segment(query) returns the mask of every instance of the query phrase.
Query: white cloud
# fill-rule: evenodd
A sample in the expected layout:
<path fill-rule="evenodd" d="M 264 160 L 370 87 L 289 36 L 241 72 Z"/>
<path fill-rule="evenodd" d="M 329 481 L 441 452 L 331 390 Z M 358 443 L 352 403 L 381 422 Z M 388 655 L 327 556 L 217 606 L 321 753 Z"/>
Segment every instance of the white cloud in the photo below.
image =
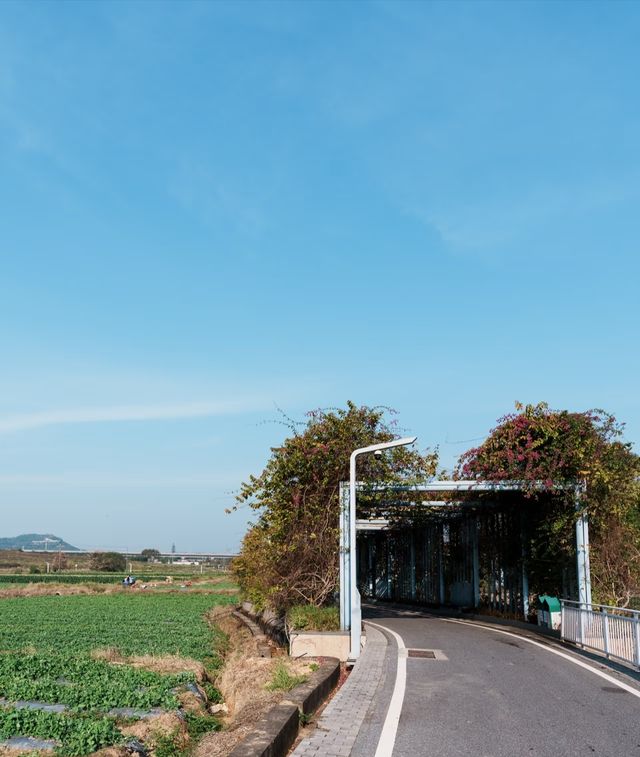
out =
<path fill-rule="evenodd" d="M 0 433 L 7 433 L 55 425 L 109 422 L 173 420 L 201 418 L 263 410 L 270 405 L 263 400 L 244 398 L 214 402 L 150 405 L 128 405 L 120 406 L 51 410 L 0 418 Z"/>
<path fill-rule="evenodd" d="M 169 475 L 151 474 L 136 475 L 103 472 L 72 471 L 56 474 L 0 474 L 0 489 L 4 488 L 11 489 L 15 487 L 41 489 L 49 490 L 56 487 L 98 488 L 163 488 L 176 487 L 181 489 L 190 488 L 216 488 L 233 489 L 247 476 L 246 472 L 226 471 L 218 475 L 196 474 Z"/>

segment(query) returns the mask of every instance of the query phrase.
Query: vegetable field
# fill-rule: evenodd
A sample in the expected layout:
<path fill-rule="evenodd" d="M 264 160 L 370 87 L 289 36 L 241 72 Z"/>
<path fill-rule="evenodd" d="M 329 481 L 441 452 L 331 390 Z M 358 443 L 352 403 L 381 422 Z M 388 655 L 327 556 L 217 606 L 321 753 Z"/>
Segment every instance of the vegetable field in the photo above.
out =
<path fill-rule="evenodd" d="M 195 680 L 193 672 L 166 674 L 127 664 L 112 664 L 108 659 L 117 659 L 121 663 L 133 657 L 173 655 L 198 661 L 211 671 L 219 662 L 217 651 L 224 639 L 203 616 L 217 604 L 233 602 L 233 597 L 211 594 L 122 592 L 113 594 L 19 597 L 0 600 L 0 740 L 16 736 L 28 736 L 57 741 L 56 753 L 62 755 L 85 755 L 102 747 L 123 742 L 121 714 L 112 712 L 117 708 L 132 708 L 138 711 L 177 710 L 180 693 Z M 47 705 L 62 705 L 53 710 Z"/>

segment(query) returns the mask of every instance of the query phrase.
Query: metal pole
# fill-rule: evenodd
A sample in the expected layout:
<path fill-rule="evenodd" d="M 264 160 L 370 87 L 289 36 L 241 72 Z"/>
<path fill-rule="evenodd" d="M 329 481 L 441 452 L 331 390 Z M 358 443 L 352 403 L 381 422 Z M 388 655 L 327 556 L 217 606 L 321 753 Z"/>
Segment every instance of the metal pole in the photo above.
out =
<path fill-rule="evenodd" d="M 358 451 L 354 451 L 350 458 L 349 523 L 349 615 L 350 641 L 350 659 L 356 660 L 360 655 L 361 634 L 361 606 L 360 597 L 356 583 L 356 503 L 356 460 Z"/>
<path fill-rule="evenodd" d="M 472 558 L 473 580 L 473 604 L 474 608 L 478 608 L 480 604 L 480 594 L 479 541 L 479 520 L 477 515 L 471 519 L 472 537 Z"/>
<path fill-rule="evenodd" d="M 376 561 L 375 557 L 376 543 L 375 537 L 373 534 L 368 540 L 367 546 L 368 550 L 368 559 L 369 581 L 369 594 L 371 598 L 375 598 L 375 567 Z"/>
<path fill-rule="evenodd" d="M 444 558 L 443 554 L 444 546 L 444 528 L 443 524 L 439 524 L 438 531 L 438 564 L 439 598 L 439 603 L 441 606 L 445 604 L 445 591 L 444 568 Z"/>
<path fill-rule="evenodd" d="M 349 593 L 347 584 L 349 571 L 348 564 L 349 527 L 348 522 L 349 494 L 349 485 L 344 482 L 340 482 L 340 543 L 339 547 L 340 589 L 340 626 L 341 630 L 348 630 L 349 626 Z"/>
<path fill-rule="evenodd" d="M 581 611 L 590 608 L 592 602 L 590 573 L 589 550 L 588 516 L 585 510 L 581 507 L 580 495 L 584 491 L 585 485 L 583 484 L 576 487 L 576 510 L 580 513 L 576 522 L 576 541 L 577 563 L 577 571 L 579 599 Z"/>
<path fill-rule="evenodd" d="M 416 560 L 415 539 L 414 535 L 411 531 L 409 534 L 410 542 L 410 593 L 412 601 L 416 599 Z"/>
<path fill-rule="evenodd" d="M 521 555 L 522 564 L 521 573 L 522 595 L 522 605 L 524 620 L 527 621 L 529 613 L 529 591 L 528 568 L 528 530 L 525 526 L 524 518 L 521 509 L 520 514 L 520 525 Z"/>
<path fill-rule="evenodd" d="M 349 658 L 354 661 L 359 657 L 361 642 L 361 605 L 360 596 L 356 583 L 356 460 L 359 455 L 411 444 L 416 441 L 416 437 L 408 437 L 389 442 L 372 445 L 354 450 L 350 457 L 349 504 L 349 569 L 348 573 L 349 593 L 349 601 L 350 653 Z"/>

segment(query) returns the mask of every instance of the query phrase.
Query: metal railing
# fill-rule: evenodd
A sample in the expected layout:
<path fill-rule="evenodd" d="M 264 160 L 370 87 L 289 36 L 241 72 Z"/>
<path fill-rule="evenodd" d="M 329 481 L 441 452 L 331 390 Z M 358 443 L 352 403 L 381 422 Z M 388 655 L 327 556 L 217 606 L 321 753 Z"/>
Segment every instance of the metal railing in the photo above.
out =
<path fill-rule="evenodd" d="M 563 640 L 570 641 L 584 647 L 602 652 L 609 658 L 619 659 L 640 669 L 640 611 L 608 606 L 595 603 L 582 605 L 578 602 L 567 600 L 561 600 L 561 636 Z"/>

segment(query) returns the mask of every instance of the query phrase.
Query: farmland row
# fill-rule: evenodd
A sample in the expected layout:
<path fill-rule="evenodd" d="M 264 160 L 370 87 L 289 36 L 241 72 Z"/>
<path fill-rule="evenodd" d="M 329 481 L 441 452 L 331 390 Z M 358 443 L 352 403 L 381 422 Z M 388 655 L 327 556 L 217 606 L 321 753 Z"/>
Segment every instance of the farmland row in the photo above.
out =
<path fill-rule="evenodd" d="M 194 672 L 187 672 L 190 657 L 212 672 L 219 663 L 219 650 L 225 639 L 204 617 L 215 605 L 233 602 L 233 598 L 223 595 L 182 592 L 154 593 L 125 591 L 116 593 L 65 596 L 49 595 L 0 599 L 0 739 L 16 736 L 54 739 L 59 755 L 86 755 L 104 746 L 122 744 L 127 713 L 115 712 L 121 708 L 148 711 L 157 708 L 167 712 L 177 709 L 186 688 L 195 684 Z M 161 662 L 166 659 L 171 662 L 171 671 L 160 672 L 122 663 L 138 660 L 138 665 Z M 201 687 L 214 702 L 217 692 L 210 684 L 201 680 Z M 203 727 L 216 728 L 217 720 L 203 715 Z M 57 705 L 57 712 L 45 711 L 49 705 Z"/>

